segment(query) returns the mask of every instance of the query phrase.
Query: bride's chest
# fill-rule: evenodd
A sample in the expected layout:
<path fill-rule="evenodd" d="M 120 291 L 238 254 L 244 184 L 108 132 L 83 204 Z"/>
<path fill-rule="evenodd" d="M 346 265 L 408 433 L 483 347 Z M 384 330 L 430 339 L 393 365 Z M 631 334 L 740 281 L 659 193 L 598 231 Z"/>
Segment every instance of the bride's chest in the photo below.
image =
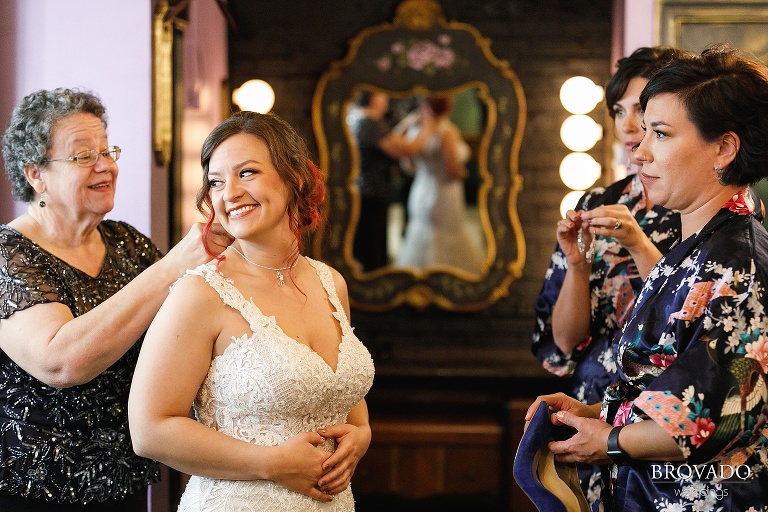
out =
<path fill-rule="evenodd" d="M 351 408 L 361 400 L 371 387 L 374 371 L 370 352 L 353 336 L 346 336 L 338 347 L 338 360 L 335 370 L 318 354 L 305 345 L 290 338 L 277 330 L 266 328 L 234 340 L 224 353 L 214 359 L 199 396 L 222 406 L 240 408 L 247 411 L 269 411 L 290 414 L 298 410 L 322 410 L 333 407 Z"/>

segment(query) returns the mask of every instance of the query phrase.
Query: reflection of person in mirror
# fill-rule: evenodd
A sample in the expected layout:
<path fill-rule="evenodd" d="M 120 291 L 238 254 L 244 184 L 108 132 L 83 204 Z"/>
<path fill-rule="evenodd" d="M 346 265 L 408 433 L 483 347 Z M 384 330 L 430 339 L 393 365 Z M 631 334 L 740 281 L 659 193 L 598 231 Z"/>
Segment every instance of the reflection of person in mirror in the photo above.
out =
<path fill-rule="evenodd" d="M 429 116 L 423 116 L 424 133 L 414 139 L 406 139 L 400 130 L 390 130 L 384 119 L 389 109 L 389 98 L 386 93 L 363 90 L 359 94 L 355 105 L 348 116 L 347 120 L 358 145 L 360 173 L 356 181 L 360 195 L 360 212 L 354 241 L 353 254 L 361 265 L 363 271 L 370 271 L 388 264 L 387 237 L 387 216 L 392 193 L 391 183 L 393 174 L 397 172 L 396 160 L 414 155 L 420 151 L 433 130 L 434 124 Z"/>
<path fill-rule="evenodd" d="M 471 231 L 467 222 L 464 182 L 467 176 L 466 164 L 471 156 L 469 145 L 463 140 L 459 128 L 450 120 L 451 98 L 437 95 L 426 100 L 427 111 L 435 118 L 435 130 L 422 150 L 402 167 L 415 173 L 408 198 L 408 222 L 402 245 L 395 262 L 397 267 L 412 267 L 421 269 L 434 266 L 449 266 L 475 274 L 479 273 L 485 255 L 481 235 Z M 423 131 L 421 123 L 414 123 L 406 129 L 406 137 L 420 136 Z"/>

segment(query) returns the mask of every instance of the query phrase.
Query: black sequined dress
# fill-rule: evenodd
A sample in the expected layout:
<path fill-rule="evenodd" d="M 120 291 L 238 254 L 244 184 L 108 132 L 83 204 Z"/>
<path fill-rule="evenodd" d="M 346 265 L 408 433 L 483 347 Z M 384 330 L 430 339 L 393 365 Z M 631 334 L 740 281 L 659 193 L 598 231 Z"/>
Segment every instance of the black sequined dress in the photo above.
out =
<path fill-rule="evenodd" d="M 130 385 L 141 343 L 140 339 L 122 357 L 103 373 L 88 383 L 64 389 L 50 387 L 28 374 L 0 349 L 0 495 L 17 495 L 60 503 L 80 503 L 98 502 L 145 491 L 148 484 L 158 478 L 157 463 L 136 455 L 132 449 L 128 428 L 127 403 Z M 148 238 L 126 223 L 104 220 L 98 227 L 106 246 L 106 256 L 99 276 L 92 277 L 57 258 L 12 228 L 0 224 L 0 320 L 37 304 L 58 302 L 66 305 L 76 317 L 89 311 L 109 298 L 161 257 L 161 253 Z"/>

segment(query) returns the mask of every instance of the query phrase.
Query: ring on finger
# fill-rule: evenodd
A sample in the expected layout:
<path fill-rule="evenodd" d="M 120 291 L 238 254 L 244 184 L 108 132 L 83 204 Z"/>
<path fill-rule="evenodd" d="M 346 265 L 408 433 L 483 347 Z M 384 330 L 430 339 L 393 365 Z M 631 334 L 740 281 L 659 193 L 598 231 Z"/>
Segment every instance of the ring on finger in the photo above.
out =
<path fill-rule="evenodd" d="M 620 219 L 616 219 L 613 229 L 616 230 L 620 229 L 622 225 L 622 221 Z"/>

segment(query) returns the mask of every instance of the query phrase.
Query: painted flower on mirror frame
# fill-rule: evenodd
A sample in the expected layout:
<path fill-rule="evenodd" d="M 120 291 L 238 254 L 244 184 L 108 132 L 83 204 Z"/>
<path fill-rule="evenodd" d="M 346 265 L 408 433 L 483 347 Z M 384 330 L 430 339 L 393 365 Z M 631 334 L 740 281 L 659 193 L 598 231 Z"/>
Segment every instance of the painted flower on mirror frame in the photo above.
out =
<path fill-rule="evenodd" d="M 392 42 L 388 53 L 378 58 L 376 62 L 377 69 L 382 72 L 387 72 L 393 69 L 393 66 L 397 68 L 408 68 L 428 74 L 433 74 L 439 69 L 448 69 L 456 63 L 456 54 L 450 46 L 451 38 L 449 34 L 439 34 L 436 42 L 428 39 Z"/>

